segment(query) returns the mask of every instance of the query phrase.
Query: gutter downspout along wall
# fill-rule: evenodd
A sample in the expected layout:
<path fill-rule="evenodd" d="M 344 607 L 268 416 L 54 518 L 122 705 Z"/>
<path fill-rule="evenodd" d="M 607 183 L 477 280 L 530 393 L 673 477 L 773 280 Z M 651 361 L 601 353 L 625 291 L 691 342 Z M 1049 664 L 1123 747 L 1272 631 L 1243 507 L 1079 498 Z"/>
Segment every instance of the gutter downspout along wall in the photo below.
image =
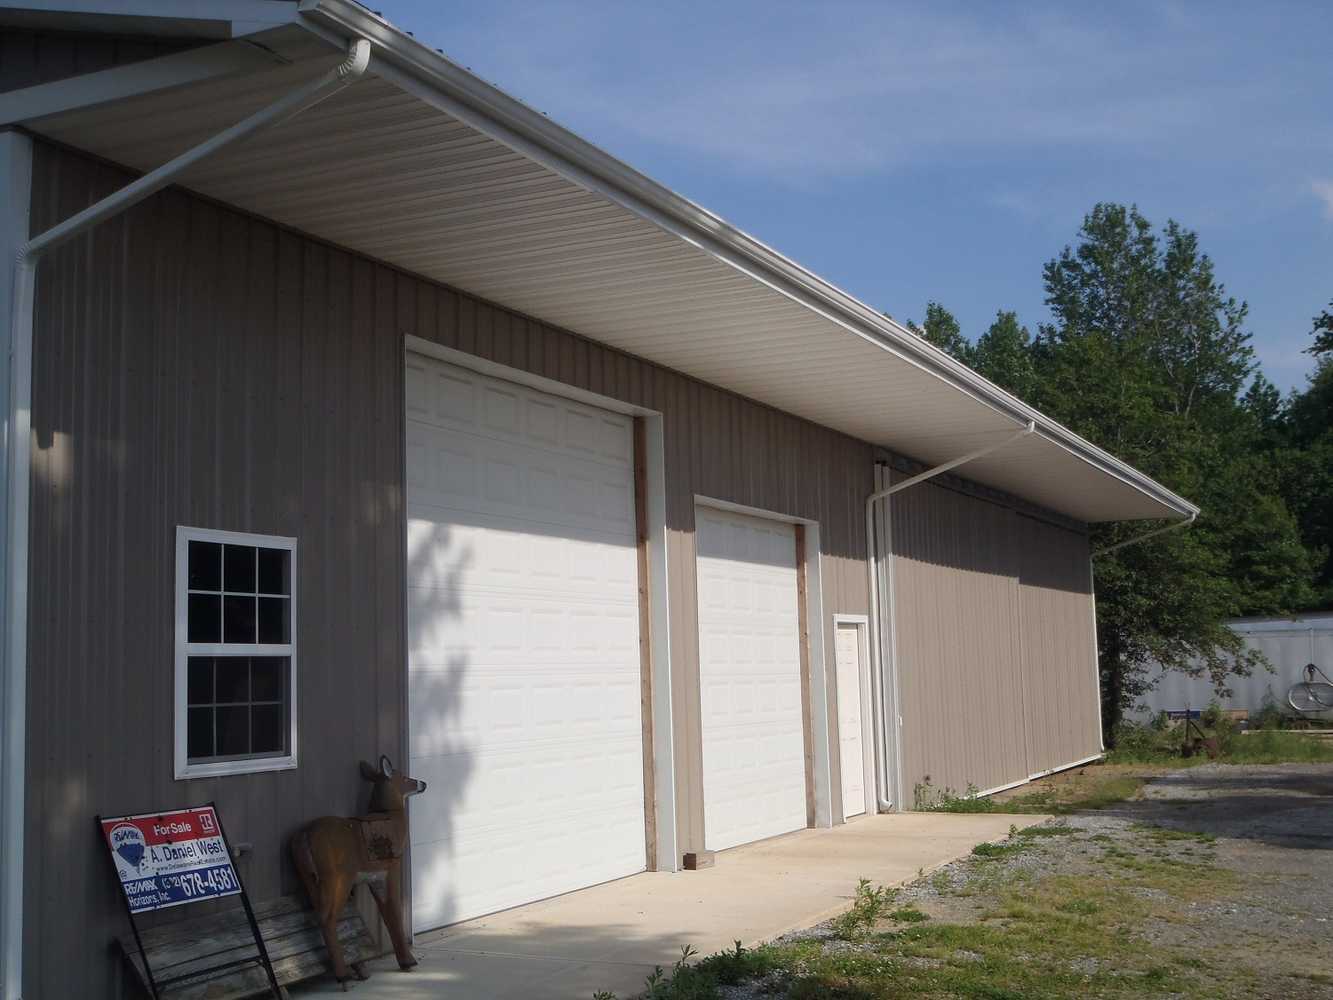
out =
<path fill-rule="evenodd" d="M 28 540 L 31 454 L 31 401 L 35 291 L 37 267 L 44 254 L 167 187 L 189 166 L 256 132 L 288 120 L 360 79 L 370 61 L 370 42 L 359 38 L 349 44 L 347 58 L 330 70 L 84 210 L 19 246 L 14 258 L 7 337 L 9 371 L 4 440 L 6 453 L 7 505 L 4 527 L 3 736 L 0 766 L 0 1000 L 20 1000 L 22 991 L 24 822 L 26 712 Z M 30 199 L 29 185 L 17 183 L 18 159 L 26 160 L 27 179 L 31 170 L 31 141 L 26 136 L 0 135 L 0 178 L 7 188 L 0 195 L 24 199 L 23 205 L 5 205 L 6 223 L 22 218 L 24 234 Z"/>
<path fill-rule="evenodd" d="M 872 705 L 875 733 L 876 808 L 878 812 L 903 811 L 901 733 L 897 663 L 895 589 L 892 575 L 893 559 L 890 503 L 891 496 L 1002 448 L 1036 431 L 1035 420 L 1029 422 L 1007 438 L 964 455 L 872 493 L 865 501 L 865 525 L 871 613 Z M 888 582 L 881 581 L 881 560 L 887 560 Z M 888 635 L 886 644 L 881 617 L 887 618 Z M 877 519 L 876 508 L 880 500 L 885 501 Z M 893 774 L 888 773 L 890 756 L 893 763 Z M 883 539 L 883 546 L 876 545 L 877 538 Z M 881 616 L 881 601 L 886 612 Z"/>

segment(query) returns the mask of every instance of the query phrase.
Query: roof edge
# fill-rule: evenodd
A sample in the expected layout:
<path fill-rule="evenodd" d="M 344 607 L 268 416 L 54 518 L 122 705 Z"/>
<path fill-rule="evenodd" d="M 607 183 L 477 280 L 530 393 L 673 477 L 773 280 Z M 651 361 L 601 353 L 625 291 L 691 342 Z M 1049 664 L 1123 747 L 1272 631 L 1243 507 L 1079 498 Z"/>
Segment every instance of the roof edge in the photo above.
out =
<path fill-rule="evenodd" d="M 322 36 L 332 28 L 340 45 L 352 34 L 368 38 L 392 64 L 439 89 L 447 96 L 594 178 L 621 195 L 623 206 L 641 215 L 662 214 L 709 243 L 718 243 L 782 285 L 793 287 L 831 312 L 847 326 L 1018 423 L 1035 422 L 1038 434 L 1108 475 L 1145 494 L 1182 519 L 1198 515 L 1200 508 L 965 366 L 885 314 L 879 312 L 760 241 L 618 159 L 426 45 L 353 0 L 300 0 L 298 21 Z"/>

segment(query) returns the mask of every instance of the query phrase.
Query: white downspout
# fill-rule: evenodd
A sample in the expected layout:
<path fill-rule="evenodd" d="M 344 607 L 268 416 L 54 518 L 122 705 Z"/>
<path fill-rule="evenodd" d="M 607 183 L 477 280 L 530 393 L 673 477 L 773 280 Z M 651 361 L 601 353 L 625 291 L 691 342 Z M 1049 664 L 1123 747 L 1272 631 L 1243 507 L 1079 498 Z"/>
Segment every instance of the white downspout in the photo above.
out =
<path fill-rule="evenodd" d="M 1189 526 L 1197 519 L 1198 511 L 1194 511 L 1189 514 L 1187 518 L 1147 532 L 1129 539 L 1100 549 L 1094 550 L 1091 554 L 1093 558 L 1113 552 L 1148 540 L 1163 534 Z"/>
<path fill-rule="evenodd" d="M 865 524 L 871 612 L 872 702 L 875 729 L 876 803 L 878 812 L 902 811 L 902 763 L 896 640 L 896 594 L 892 579 L 893 554 L 889 504 L 885 504 L 883 552 L 888 561 L 890 579 L 884 593 L 888 622 L 888 650 L 884 648 L 880 615 L 880 599 L 879 548 L 876 544 L 875 509 L 877 502 L 943 473 L 991 453 L 1033 433 L 1036 429 L 1034 421 L 1029 421 L 1022 428 L 1003 440 L 981 448 L 872 493 L 865 501 Z M 894 773 L 890 781 L 887 759 L 892 752 Z M 891 704 L 885 701 L 886 687 L 891 694 Z M 892 732 L 892 747 L 889 740 L 890 728 Z"/>
<path fill-rule="evenodd" d="M 28 538 L 31 447 L 31 394 L 35 283 L 37 266 L 45 253 L 171 184 L 184 170 L 230 144 L 297 115 L 362 77 L 370 60 L 370 42 L 358 38 L 349 44 L 347 58 L 335 67 L 29 241 L 20 248 L 14 261 L 9 345 L 10 361 L 10 394 L 6 433 L 8 448 L 8 512 L 6 534 L 4 629 L 4 733 L 0 777 L 0 881 L 0 999 L 20 1000 L 22 991 L 24 823 L 26 709 Z"/>
<path fill-rule="evenodd" d="M 1092 551 L 1089 560 L 1089 591 L 1092 602 L 1093 632 L 1092 642 L 1095 677 L 1095 689 L 1098 698 L 1097 711 L 1099 738 L 1099 747 L 1104 754 L 1106 748 L 1101 699 L 1100 668 L 1100 649 L 1097 631 L 1094 558 L 1131 546 L 1169 532 L 1190 526 L 1197 518 L 1199 511 L 1192 512 L 1184 519 L 1150 531 L 1116 544 Z"/>

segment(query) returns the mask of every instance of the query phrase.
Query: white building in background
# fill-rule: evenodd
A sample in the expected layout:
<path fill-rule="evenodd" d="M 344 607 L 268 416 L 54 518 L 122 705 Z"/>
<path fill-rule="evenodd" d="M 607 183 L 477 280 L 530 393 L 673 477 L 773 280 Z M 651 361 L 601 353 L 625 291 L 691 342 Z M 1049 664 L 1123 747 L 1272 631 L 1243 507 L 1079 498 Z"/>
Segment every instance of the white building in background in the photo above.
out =
<path fill-rule="evenodd" d="M 1333 677 L 1333 611 L 1310 613 L 1296 619 L 1274 618 L 1244 618 L 1231 621 L 1230 626 L 1244 637 L 1248 648 L 1262 652 L 1272 664 L 1272 672 L 1260 669 L 1247 676 L 1227 677 L 1228 697 L 1219 696 L 1208 676 L 1192 677 L 1178 671 L 1158 671 L 1154 688 L 1146 694 L 1136 713 L 1140 718 L 1150 718 L 1162 711 L 1174 712 L 1205 709 L 1215 700 L 1224 709 L 1259 711 L 1269 699 L 1286 713 L 1294 714 L 1286 696 L 1292 686 L 1305 680 L 1305 667 L 1312 662 L 1328 676 Z"/>

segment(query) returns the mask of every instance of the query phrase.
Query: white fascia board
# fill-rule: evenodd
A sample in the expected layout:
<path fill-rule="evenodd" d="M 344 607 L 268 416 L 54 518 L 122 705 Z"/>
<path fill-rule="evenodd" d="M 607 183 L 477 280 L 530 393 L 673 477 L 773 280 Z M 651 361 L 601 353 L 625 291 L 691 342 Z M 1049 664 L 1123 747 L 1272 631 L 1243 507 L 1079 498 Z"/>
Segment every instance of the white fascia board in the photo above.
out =
<path fill-rule="evenodd" d="M 403 73 L 436 92 L 436 103 L 525 155 L 539 154 L 541 161 L 576 183 L 657 224 L 925 372 L 1019 424 L 1034 422 L 1041 437 L 1070 451 L 1099 470 L 1135 488 L 1165 507 L 1164 516 L 1186 517 L 1199 512 L 1199 508 L 992 383 L 891 319 L 699 206 L 649 178 L 408 35 L 352 0 L 300 0 L 299 11 L 306 25 L 325 38 L 366 37 L 375 47 L 376 73 L 401 86 Z M 417 86 L 411 91 L 425 98 Z"/>
<path fill-rule="evenodd" d="M 277 56 L 265 49 L 245 42 L 231 41 L 188 50 L 152 59 L 0 94 L 0 126 L 34 120 L 49 115 L 85 108 L 225 75 L 254 72 L 282 63 Z"/>

